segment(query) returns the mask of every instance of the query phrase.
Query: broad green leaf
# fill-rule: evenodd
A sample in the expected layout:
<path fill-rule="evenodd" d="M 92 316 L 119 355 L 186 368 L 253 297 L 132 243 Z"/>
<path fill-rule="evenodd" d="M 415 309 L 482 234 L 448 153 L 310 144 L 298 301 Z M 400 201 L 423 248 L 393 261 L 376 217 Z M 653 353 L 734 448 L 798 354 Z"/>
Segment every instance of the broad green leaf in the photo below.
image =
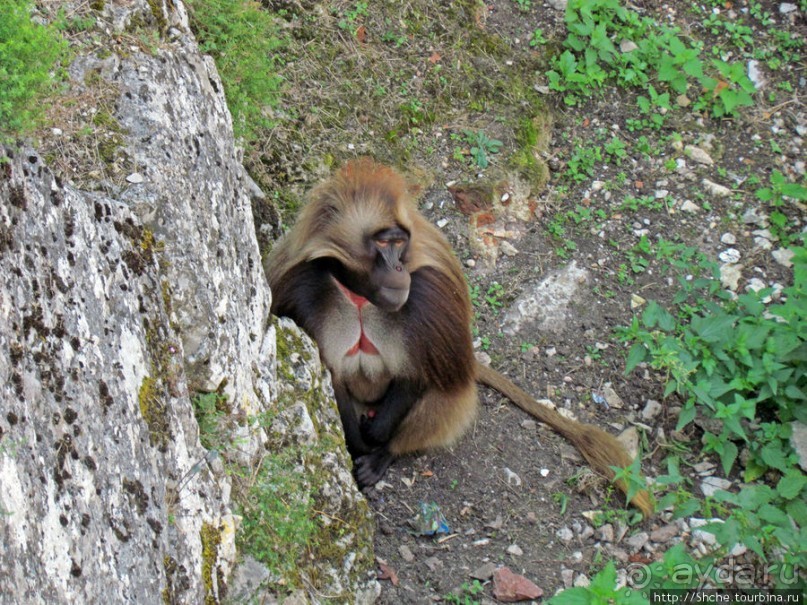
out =
<path fill-rule="evenodd" d="M 734 325 L 735 317 L 728 315 L 723 315 L 715 316 L 714 315 L 704 317 L 700 316 L 696 316 L 692 318 L 691 326 L 694 332 L 707 342 L 714 343 L 720 342 L 726 340 L 730 333 Z"/>
<path fill-rule="evenodd" d="M 788 500 L 792 500 L 798 496 L 807 483 L 807 476 L 797 470 L 789 470 L 779 481 L 776 488 L 779 494 L 784 498 Z"/>

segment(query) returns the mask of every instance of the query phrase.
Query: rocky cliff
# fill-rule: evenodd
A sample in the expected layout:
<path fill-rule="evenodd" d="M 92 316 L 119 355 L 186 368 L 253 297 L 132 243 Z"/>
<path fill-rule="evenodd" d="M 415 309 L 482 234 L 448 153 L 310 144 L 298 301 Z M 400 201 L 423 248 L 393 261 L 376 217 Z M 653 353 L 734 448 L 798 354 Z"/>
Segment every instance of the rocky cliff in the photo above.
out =
<path fill-rule="evenodd" d="M 307 587 L 311 602 L 326 593 L 344 602 L 372 600 L 376 587 L 366 574 L 372 560 L 368 509 L 352 484 L 329 388 L 311 345 L 291 326 L 269 322 L 270 295 L 263 276 L 249 199 L 256 189 L 241 167 L 220 82 L 213 62 L 199 53 L 181 3 L 134 0 L 97 6 L 95 43 L 77 54 L 70 67 L 71 87 L 92 94 L 94 85 L 111 97 L 117 154 L 129 169 L 120 178 L 93 184 L 93 175 L 82 175 L 81 185 L 52 170 L 34 147 L 8 146 L 0 157 L 0 511 L 0 603 L 211 603 L 274 596 L 278 586 Z M 236 495 L 229 475 L 258 473 L 261 461 L 282 449 L 307 496 L 302 516 L 312 524 L 305 560 L 293 569 L 273 569 L 240 535 L 242 523 L 260 524 L 260 519 L 241 519 L 255 510 L 237 500 L 255 498 L 249 481 L 240 481 Z M 192 401 L 201 394 L 216 394 L 218 425 L 227 428 L 208 449 L 200 444 L 199 410 Z M 120 44 L 120 38 L 135 26 L 154 30 L 160 42 L 150 48 Z M 263 548 L 283 550 L 282 539 Z M 347 520 L 336 531 L 333 519 Z M 277 334 L 284 342 L 278 355 Z"/>

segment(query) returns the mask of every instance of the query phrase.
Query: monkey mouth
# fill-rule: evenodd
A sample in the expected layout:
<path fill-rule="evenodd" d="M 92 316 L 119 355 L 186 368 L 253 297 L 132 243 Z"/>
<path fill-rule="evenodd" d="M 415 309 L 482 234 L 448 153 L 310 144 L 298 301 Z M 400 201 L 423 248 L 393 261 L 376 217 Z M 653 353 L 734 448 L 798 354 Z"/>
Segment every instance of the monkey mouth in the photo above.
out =
<path fill-rule="evenodd" d="M 397 311 L 401 309 L 408 300 L 409 292 L 409 288 L 399 288 L 381 287 L 378 292 L 378 306 L 387 311 Z"/>

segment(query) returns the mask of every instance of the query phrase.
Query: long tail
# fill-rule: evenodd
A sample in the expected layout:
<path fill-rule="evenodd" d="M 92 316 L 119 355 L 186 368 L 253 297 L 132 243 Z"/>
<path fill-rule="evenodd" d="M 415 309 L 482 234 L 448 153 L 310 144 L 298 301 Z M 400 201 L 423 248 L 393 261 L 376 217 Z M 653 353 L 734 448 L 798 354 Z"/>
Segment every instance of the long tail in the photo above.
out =
<path fill-rule="evenodd" d="M 551 427 L 572 443 L 583 456 L 595 472 L 599 473 L 611 480 L 616 476 L 610 466 L 626 467 L 631 464 L 632 460 L 620 442 L 608 433 L 592 425 L 581 423 L 563 416 L 555 410 L 539 403 L 535 399 L 496 370 L 477 363 L 476 368 L 477 381 L 494 389 L 509 398 L 519 407 Z M 631 503 L 641 510 L 646 519 L 652 514 L 654 508 L 652 496 L 645 490 L 641 490 L 633 496 Z M 617 484 L 627 495 L 628 485 L 620 479 Z"/>

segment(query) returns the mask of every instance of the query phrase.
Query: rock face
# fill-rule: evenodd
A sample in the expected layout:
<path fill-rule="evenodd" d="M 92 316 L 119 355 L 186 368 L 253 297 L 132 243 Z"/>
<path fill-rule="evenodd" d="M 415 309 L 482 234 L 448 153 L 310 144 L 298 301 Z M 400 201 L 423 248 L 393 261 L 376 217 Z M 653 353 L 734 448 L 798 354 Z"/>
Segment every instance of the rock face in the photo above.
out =
<path fill-rule="evenodd" d="M 254 465 L 278 441 L 269 439 L 264 426 L 248 420 L 270 411 L 282 417 L 280 398 L 297 406 L 297 399 L 277 394 L 295 392 L 295 376 L 278 376 L 274 326 L 268 326 L 270 296 L 262 271 L 248 192 L 252 186 L 237 157 L 221 84 L 212 61 L 199 54 L 180 1 L 168 13 L 155 2 L 106 3 L 107 36 L 156 11 L 171 38 L 147 54 L 132 47 L 123 56 L 77 56 L 70 72 L 78 82 L 93 72 L 120 92 L 114 116 L 121 126 L 123 147 L 139 170 L 120 187 L 105 187 L 106 193 L 83 191 L 55 177 L 35 150 L 12 148 L 0 152 L 0 413 L 0 603 L 218 603 L 225 597 L 235 561 L 237 521 L 230 482 L 218 453 L 201 448 L 192 399 L 199 392 L 217 392 L 228 403 L 237 447 L 221 451 L 225 464 Z M 372 599 L 374 584 L 365 578 L 370 517 L 347 472 L 343 442 L 329 438 L 335 445 L 307 462 L 306 471 L 317 465 L 329 475 L 317 484 L 324 492 L 318 513 L 329 520 L 351 516 L 354 532 L 328 551 L 334 560 L 319 561 L 322 594 L 343 594 L 345 601 Z M 303 402 L 287 432 L 309 441 L 340 434 L 327 379 L 313 355 L 303 365 L 324 397 Z"/>

